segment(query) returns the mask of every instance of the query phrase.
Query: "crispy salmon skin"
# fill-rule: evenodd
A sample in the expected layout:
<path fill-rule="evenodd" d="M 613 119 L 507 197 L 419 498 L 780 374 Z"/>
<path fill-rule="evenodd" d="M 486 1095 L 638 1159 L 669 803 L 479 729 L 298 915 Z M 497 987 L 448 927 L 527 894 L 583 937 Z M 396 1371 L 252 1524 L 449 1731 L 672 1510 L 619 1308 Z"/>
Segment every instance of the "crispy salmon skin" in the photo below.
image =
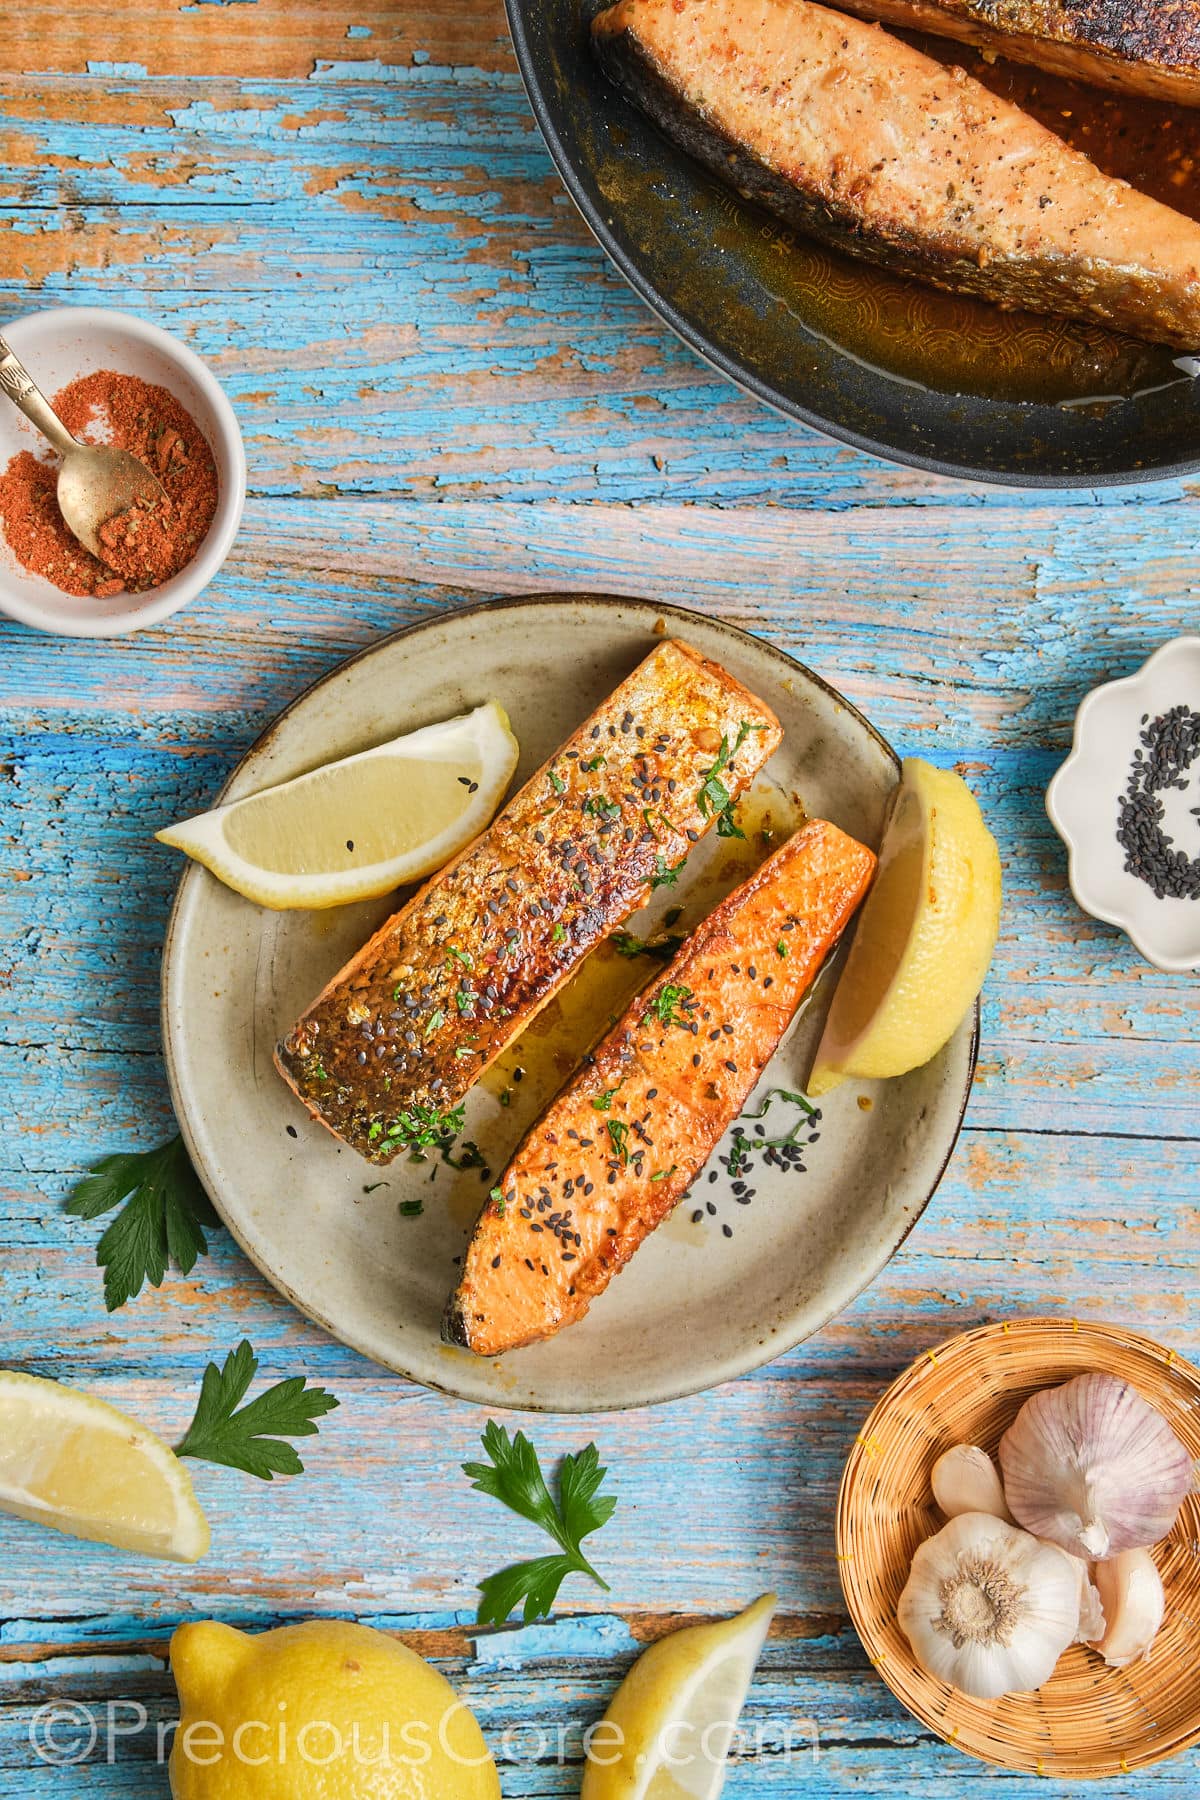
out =
<path fill-rule="evenodd" d="M 1007 307 L 1093 320 L 1184 351 L 1200 350 L 1200 225 L 1109 176 L 1026 114 L 956 68 L 947 68 L 878 27 L 804 0 L 621 0 L 594 19 L 595 47 L 613 78 L 670 136 L 744 194 L 775 210 L 798 230 L 870 262 Z"/>
<path fill-rule="evenodd" d="M 555 1333 L 583 1316 L 594 1299 L 683 1196 L 755 1086 L 818 972 L 866 892 L 876 863 L 872 852 L 828 822 L 814 819 L 798 831 L 687 938 L 664 973 L 640 993 L 522 1142 L 478 1221 L 444 1323 L 447 1340 L 492 1357 Z"/>
<path fill-rule="evenodd" d="M 1178 104 L 1200 105 L 1200 0 L 841 0 L 847 11 L 902 27 L 943 34 L 1052 72 Z"/>
<path fill-rule="evenodd" d="M 497 816 L 487 830 L 417 892 L 320 994 L 276 1051 L 276 1066 L 316 1118 L 368 1159 L 381 1165 L 412 1144 L 428 1144 L 458 1127 L 457 1107 L 478 1077 L 547 1002 L 591 949 L 647 899 L 655 881 L 677 866 L 767 761 L 782 736 L 775 714 L 724 669 L 679 640 L 662 641 Z"/>

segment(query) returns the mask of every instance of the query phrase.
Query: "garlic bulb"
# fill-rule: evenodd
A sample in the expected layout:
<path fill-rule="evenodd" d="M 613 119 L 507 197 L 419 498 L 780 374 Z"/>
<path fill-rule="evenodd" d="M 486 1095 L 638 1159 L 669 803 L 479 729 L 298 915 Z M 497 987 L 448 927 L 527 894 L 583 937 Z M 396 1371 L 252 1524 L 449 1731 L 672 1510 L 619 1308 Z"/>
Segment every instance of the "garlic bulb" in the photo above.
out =
<path fill-rule="evenodd" d="M 973 1697 L 991 1699 L 1007 1693 L 1033 1691 L 1049 1678 L 1062 1651 L 1074 1640 L 1079 1620 L 1079 1582 L 1075 1571 L 1059 1550 L 998 1519 L 979 1513 L 965 1513 L 954 1518 L 935 1536 L 918 1547 L 898 1609 L 898 1621 L 922 1667 Z"/>
<path fill-rule="evenodd" d="M 1164 1617 L 1165 1597 L 1161 1576 L 1148 1550 L 1140 1548 L 1126 1551 L 1095 1566 L 1094 1577 L 1102 1601 L 1105 1629 L 1088 1640 L 1110 1666 L 1120 1668 L 1147 1656 Z"/>
<path fill-rule="evenodd" d="M 1165 1420 L 1130 1383 L 1099 1373 L 1079 1376 L 1060 1387 L 1035 1393 L 1024 1405 L 999 1446 L 1005 1494 L 1011 1512 L 1024 1528 L 1081 1558 L 1101 1560 L 1127 1549 L 1150 1546 L 1168 1533 L 1193 1480 L 1192 1460 Z"/>
<path fill-rule="evenodd" d="M 967 1512 L 980 1512 L 1012 1523 L 1012 1516 L 1006 1504 L 1003 1489 L 993 1460 L 983 1449 L 962 1443 L 945 1452 L 934 1465 L 931 1481 L 935 1501 L 946 1518 L 953 1518 Z"/>

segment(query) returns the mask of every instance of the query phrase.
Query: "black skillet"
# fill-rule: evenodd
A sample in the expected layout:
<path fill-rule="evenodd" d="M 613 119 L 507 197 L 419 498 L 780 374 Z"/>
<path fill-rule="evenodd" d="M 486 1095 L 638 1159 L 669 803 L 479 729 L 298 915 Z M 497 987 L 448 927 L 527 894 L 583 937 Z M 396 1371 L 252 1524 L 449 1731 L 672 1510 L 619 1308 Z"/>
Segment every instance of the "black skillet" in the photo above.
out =
<path fill-rule="evenodd" d="M 784 413 L 858 448 L 935 472 L 1027 487 L 1096 486 L 1178 477 L 1200 468 L 1200 380 L 1165 352 L 1094 328 L 1001 313 L 982 302 L 956 300 L 848 262 L 792 237 L 787 229 L 724 188 L 668 141 L 611 86 L 591 56 L 586 21 L 603 0 L 505 0 L 517 56 L 539 126 L 570 194 L 593 233 L 631 285 L 685 342 L 734 382 Z M 1126 105 L 1083 91 L 1072 108 Z M 1066 110 L 1049 90 L 1041 98 L 1048 122 Z M 1162 121 L 1150 115 L 1140 122 L 1148 142 Z"/>

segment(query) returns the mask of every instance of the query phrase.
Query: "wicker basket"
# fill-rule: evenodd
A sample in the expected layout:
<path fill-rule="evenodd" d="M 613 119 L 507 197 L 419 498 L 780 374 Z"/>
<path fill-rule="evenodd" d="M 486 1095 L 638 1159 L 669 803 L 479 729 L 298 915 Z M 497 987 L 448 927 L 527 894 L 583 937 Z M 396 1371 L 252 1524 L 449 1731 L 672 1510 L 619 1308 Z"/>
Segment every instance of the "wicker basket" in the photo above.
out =
<path fill-rule="evenodd" d="M 1055 1777 L 1111 1777 L 1158 1761 L 1200 1741 L 1200 1497 L 1187 1499 L 1172 1534 L 1154 1552 L 1166 1589 L 1166 1618 L 1149 1659 L 1123 1670 L 1110 1669 L 1091 1650 L 1077 1645 L 1064 1653 L 1052 1678 L 1038 1693 L 977 1702 L 919 1668 L 897 1621 L 897 1607 L 916 1546 L 945 1523 L 931 1498 L 931 1469 L 939 1454 L 957 1443 L 974 1443 L 993 1453 L 1020 1406 L 1034 1392 L 1092 1370 L 1127 1378 L 1166 1417 L 1185 1446 L 1200 1461 L 1200 1371 L 1148 1339 L 1104 1325 L 1032 1319 L 979 1328 L 930 1351 L 889 1389 L 873 1410 L 849 1457 L 840 1489 L 837 1525 L 839 1568 L 849 1610 L 869 1657 L 888 1686 L 919 1719 L 959 1749 L 1002 1767 Z"/>

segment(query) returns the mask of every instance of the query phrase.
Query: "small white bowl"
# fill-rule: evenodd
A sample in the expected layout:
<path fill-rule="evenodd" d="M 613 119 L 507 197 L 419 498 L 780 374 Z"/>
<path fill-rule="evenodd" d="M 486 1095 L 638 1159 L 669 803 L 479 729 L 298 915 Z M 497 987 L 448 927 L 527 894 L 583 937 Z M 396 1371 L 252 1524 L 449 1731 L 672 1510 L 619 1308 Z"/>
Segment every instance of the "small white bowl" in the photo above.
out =
<path fill-rule="evenodd" d="M 170 581 L 141 594 L 122 593 L 106 598 L 66 595 L 45 579 L 20 568 L 0 529 L 0 611 L 40 631 L 80 637 L 115 637 L 159 623 L 194 599 L 216 575 L 231 548 L 242 514 L 246 484 L 245 454 L 235 414 L 221 387 L 201 359 L 168 332 L 132 314 L 109 309 L 64 307 L 26 315 L 0 329 L 48 398 L 78 377 L 107 368 L 166 387 L 186 407 L 212 448 L 218 471 L 218 502 L 212 524 L 194 559 Z M 40 454 L 49 447 L 15 407 L 0 395 L 0 469 L 22 448 Z"/>
<path fill-rule="evenodd" d="M 1120 799 L 1125 793 L 1147 715 L 1151 721 L 1183 703 L 1200 714 L 1200 637 L 1188 635 L 1163 645 L 1135 675 L 1098 687 L 1085 698 L 1076 716 L 1073 750 L 1051 782 L 1045 802 L 1050 819 L 1069 850 L 1069 883 L 1079 905 L 1092 916 L 1122 928 L 1145 960 L 1167 973 L 1178 973 L 1200 968 L 1200 899 L 1158 898 L 1151 887 L 1125 868 L 1126 854 L 1116 837 Z M 1200 855 L 1200 820 L 1191 809 L 1200 807 L 1200 756 L 1192 763 L 1185 790 L 1172 789 L 1160 795 L 1164 809 L 1163 828 L 1177 849 L 1194 858 Z"/>

